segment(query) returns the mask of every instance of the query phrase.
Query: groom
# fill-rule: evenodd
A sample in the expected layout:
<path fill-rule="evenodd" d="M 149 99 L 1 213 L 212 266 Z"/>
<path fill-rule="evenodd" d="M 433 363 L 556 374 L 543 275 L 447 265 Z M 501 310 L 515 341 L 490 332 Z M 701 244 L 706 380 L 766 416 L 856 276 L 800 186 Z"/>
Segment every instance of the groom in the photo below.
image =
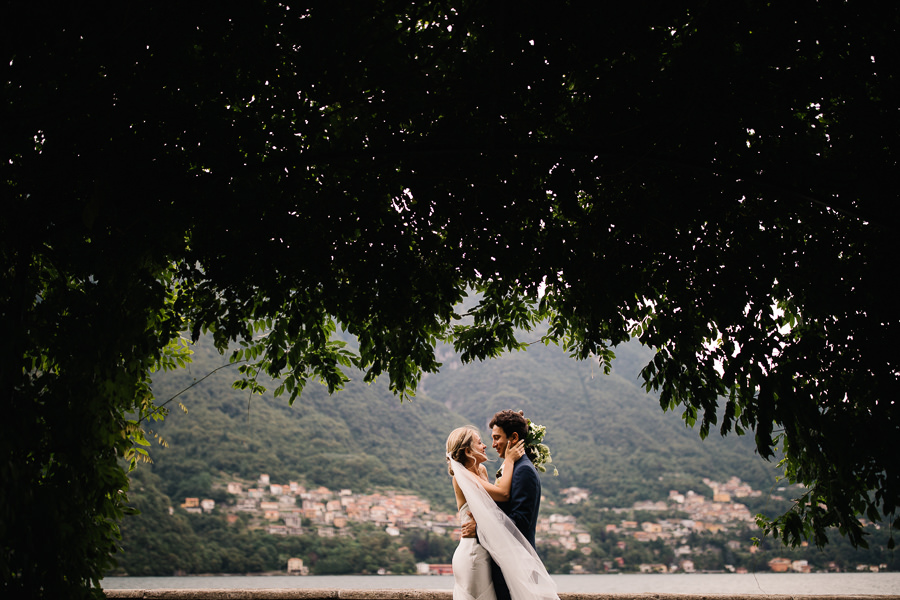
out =
<path fill-rule="evenodd" d="M 523 456 L 515 462 L 511 484 L 510 500 L 506 502 L 499 502 L 498 506 L 514 522 L 516 526 L 533 547 L 535 546 L 535 535 L 541 496 L 541 484 L 535 467 L 527 456 Z M 492 446 L 503 460 L 508 442 L 516 443 L 526 438 L 527 430 L 527 423 L 522 413 L 509 410 L 504 410 L 495 414 L 489 424 L 492 429 Z M 491 570 L 497 600 L 510 600 L 510 592 L 499 567 L 492 559 Z M 476 523 L 472 521 L 462 527 L 462 537 L 476 537 Z"/>

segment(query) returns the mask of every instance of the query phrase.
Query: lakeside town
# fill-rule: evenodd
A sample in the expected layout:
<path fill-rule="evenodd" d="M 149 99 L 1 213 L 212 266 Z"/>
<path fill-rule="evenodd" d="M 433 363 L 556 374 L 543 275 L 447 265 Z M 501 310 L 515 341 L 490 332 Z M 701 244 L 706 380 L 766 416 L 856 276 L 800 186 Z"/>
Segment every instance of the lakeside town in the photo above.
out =
<path fill-rule="evenodd" d="M 233 481 L 223 484 L 230 500 L 223 505 L 211 499 L 186 498 L 180 508 L 189 513 L 221 513 L 231 525 L 245 519 L 248 527 L 281 536 L 310 535 L 326 538 L 352 535 L 351 523 L 366 523 L 395 538 L 410 530 L 420 530 L 458 542 L 460 534 L 455 514 L 432 509 L 429 502 L 413 494 L 392 491 L 358 494 L 349 489 L 333 490 L 323 487 L 309 489 L 295 481 L 273 482 L 265 473 L 254 482 Z M 699 572 L 694 555 L 708 551 L 689 542 L 699 534 L 725 534 L 756 529 L 756 519 L 747 506 L 736 498 L 758 498 L 762 495 L 735 476 L 723 483 L 705 479 L 704 484 L 712 490 L 712 497 L 689 491 L 671 490 L 665 500 L 636 502 L 630 507 L 608 509 L 602 532 L 614 538 L 617 549 L 623 551 L 631 544 L 662 544 L 671 550 L 670 560 L 627 565 L 623 555 L 601 560 L 602 572 L 635 571 L 645 573 Z M 555 512 L 556 504 L 544 502 L 536 533 L 537 545 L 552 551 L 576 553 L 588 558 L 593 552 L 593 535 L 570 514 Z M 807 573 L 814 570 L 807 560 L 776 556 L 765 562 L 771 571 Z M 573 487 L 560 490 L 562 507 L 578 505 L 591 499 L 588 490 Z M 760 550 L 750 538 L 727 540 L 726 545 L 730 551 L 755 554 Z M 450 564 L 417 563 L 417 573 L 442 575 L 453 573 Z M 300 558 L 290 558 L 287 567 L 288 574 L 306 574 L 310 571 Z M 886 569 L 886 565 L 858 564 L 855 570 L 876 572 Z M 574 562 L 569 572 L 575 574 L 592 572 Z M 746 573 L 746 567 L 725 565 L 725 572 Z M 831 563 L 826 570 L 840 570 Z"/>

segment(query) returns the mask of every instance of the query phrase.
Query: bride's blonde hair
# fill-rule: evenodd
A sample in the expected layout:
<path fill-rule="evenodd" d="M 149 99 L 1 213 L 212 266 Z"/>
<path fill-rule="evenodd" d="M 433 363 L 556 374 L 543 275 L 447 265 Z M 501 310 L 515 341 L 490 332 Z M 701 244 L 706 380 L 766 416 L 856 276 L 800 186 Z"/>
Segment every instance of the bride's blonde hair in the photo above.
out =
<path fill-rule="evenodd" d="M 453 430 L 449 435 L 447 440 L 446 447 L 448 466 L 448 473 L 453 476 L 452 467 L 450 463 L 451 459 L 465 466 L 469 458 L 464 452 L 473 444 L 477 429 L 473 426 L 467 425 Z"/>

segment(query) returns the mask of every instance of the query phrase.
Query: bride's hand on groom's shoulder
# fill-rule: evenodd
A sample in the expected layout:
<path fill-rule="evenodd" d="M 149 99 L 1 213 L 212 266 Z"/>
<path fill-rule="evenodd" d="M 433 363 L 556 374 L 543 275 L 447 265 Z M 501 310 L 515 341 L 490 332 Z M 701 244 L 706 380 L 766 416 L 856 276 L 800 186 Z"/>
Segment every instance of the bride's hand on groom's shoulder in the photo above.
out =
<path fill-rule="evenodd" d="M 509 458 L 514 462 L 521 458 L 525 453 L 525 445 L 524 440 L 520 440 L 516 443 L 508 442 L 507 452 L 506 450 L 505 456 Z"/>

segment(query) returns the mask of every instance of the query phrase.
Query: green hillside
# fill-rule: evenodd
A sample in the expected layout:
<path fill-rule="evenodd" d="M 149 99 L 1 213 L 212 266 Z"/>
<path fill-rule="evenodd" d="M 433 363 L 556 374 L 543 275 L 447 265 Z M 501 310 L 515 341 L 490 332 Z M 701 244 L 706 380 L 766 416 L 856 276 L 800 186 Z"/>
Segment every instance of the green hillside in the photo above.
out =
<path fill-rule="evenodd" d="M 663 413 L 656 402 L 637 385 L 637 372 L 649 357 L 648 350 L 631 344 L 620 348 L 613 374 L 606 376 L 590 363 L 571 360 L 556 347 L 533 346 L 528 350 L 483 363 L 461 365 L 447 348 L 441 373 L 427 376 L 416 399 L 402 403 L 379 382 L 366 386 L 358 375 L 344 390 L 330 397 L 324 387 L 311 382 L 293 407 L 283 397 L 253 396 L 230 387 L 236 376 L 234 368 L 224 368 L 176 398 L 188 408 L 187 415 L 175 408 L 159 429 L 170 447 L 153 449 L 153 472 L 160 477 L 165 493 L 174 499 L 209 494 L 214 479 L 234 477 L 252 481 L 265 472 L 275 481 L 296 480 L 306 484 L 363 491 L 379 486 L 409 489 L 444 507 L 451 505 L 442 452 L 447 433 L 459 424 L 474 423 L 488 436 L 487 423 L 494 412 L 504 408 L 524 409 L 531 418 L 548 426 L 548 441 L 560 476 L 544 475 L 546 493 L 568 486 L 587 487 L 608 505 L 626 505 L 638 499 L 655 498 L 671 489 L 697 488 L 703 476 L 723 480 L 734 474 L 764 490 L 774 483 L 774 467 L 755 456 L 750 439 L 712 435 L 702 443 L 696 432 L 685 427 L 679 415 Z M 158 398 L 169 398 L 227 361 L 201 339 L 190 370 L 160 374 L 153 384 Z"/>
<path fill-rule="evenodd" d="M 355 381 L 331 397 L 325 387 L 311 382 L 292 407 L 284 397 L 260 396 L 231 388 L 237 370 L 227 367 L 177 397 L 188 409 L 187 415 L 174 407 L 159 430 L 170 447 L 152 449 L 153 471 L 162 479 L 164 492 L 174 499 L 208 494 L 214 478 L 255 479 L 264 472 L 275 482 L 298 481 L 306 485 L 325 486 L 331 489 L 349 488 L 357 492 L 381 486 L 411 489 L 429 498 L 444 499 L 449 488 L 442 449 L 448 432 L 465 420 L 439 403 L 424 397 L 403 404 L 380 383 L 368 385 Z M 226 361 L 201 339 L 190 370 L 161 374 L 154 380 L 154 391 L 161 400 L 171 397 Z"/>
<path fill-rule="evenodd" d="M 649 350 L 633 344 L 620 347 L 612 374 L 605 376 L 593 364 L 571 360 L 558 348 L 533 345 L 529 350 L 484 363 L 462 365 L 448 347 L 441 348 L 442 372 L 425 376 L 418 397 L 402 404 L 381 381 L 366 386 L 358 373 L 342 392 L 329 396 L 325 387 L 311 382 L 292 407 L 284 397 L 256 396 L 231 388 L 237 374 L 233 365 L 206 376 L 228 362 L 201 339 L 189 370 L 157 374 L 153 388 L 160 402 L 177 395 L 170 414 L 157 430 L 169 445 L 150 450 L 154 463 L 138 467 L 130 494 L 131 503 L 143 513 L 124 522 L 120 572 L 139 574 L 282 571 L 289 556 L 302 557 L 314 573 L 411 572 L 416 562 L 448 562 L 455 546 L 450 537 L 412 528 L 393 538 L 370 523 L 351 523 L 342 537 L 320 537 L 313 523 L 305 522 L 303 535 L 271 535 L 257 519 L 240 512 L 237 522 L 228 521 L 218 507 L 213 514 L 194 515 L 177 508 L 187 497 L 214 498 L 217 507 L 234 506 L 235 497 L 227 495 L 223 484 L 236 479 L 253 488 L 260 474 L 267 473 L 274 484 L 291 482 L 363 493 L 385 488 L 407 490 L 430 501 L 433 509 L 453 512 L 453 495 L 445 467 L 444 444 L 449 431 L 466 422 L 479 426 L 487 438 L 487 423 L 494 412 L 504 408 L 523 409 L 532 419 L 549 427 L 546 442 L 552 447 L 559 476 L 544 473 L 545 511 L 568 510 L 604 544 L 615 544 L 604 532 L 604 507 L 627 507 L 637 500 L 662 500 L 670 489 L 710 492 L 702 483 L 703 476 L 722 482 L 735 475 L 762 491 L 773 487 L 775 468 L 754 455 L 751 439 L 713 435 L 702 443 L 696 432 L 686 428 L 679 415 L 662 413 L 657 402 L 637 385 L 637 373 L 650 357 Z M 557 504 L 560 489 L 572 486 L 590 489 L 592 501 L 569 509 Z M 551 568 L 565 572 L 573 558 L 558 552 L 544 556 Z M 597 546 L 592 569 L 599 570 L 601 558 L 612 556 Z M 629 569 L 651 557 L 630 556 Z M 176 402 L 183 403 L 188 412 L 179 411 Z"/>
<path fill-rule="evenodd" d="M 515 353 L 498 360 L 463 366 L 450 359 L 439 374 L 426 377 L 423 392 L 484 429 L 492 414 L 503 408 L 523 409 L 528 417 L 549 427 L 545 441 L 551 446 L 560 476 L 543 478 L 548 491 L 571 486 L 586 487 L 612 505 L 629 505 L 636 499 L 664 497 L 668 490 L 696 488 L 703 476 L 723 481 L 735 474 L 759 489 L 770 489 L 776 476 L 772 465 L 754 454 L 752 439 L 732 435 L 722 439 L 716 432 L 703 442 L 696 431 L 686 427 L 679 414 L 664 413 L 655 398 L 645 393 L 636 380 L 641 367 L 652 357 L 651 351 L 636 344 L 619 347 L 613 373 L 607 376 L 590 363 L 572 360 L 558 348 L 535 344 L 526 352 Z"/>

